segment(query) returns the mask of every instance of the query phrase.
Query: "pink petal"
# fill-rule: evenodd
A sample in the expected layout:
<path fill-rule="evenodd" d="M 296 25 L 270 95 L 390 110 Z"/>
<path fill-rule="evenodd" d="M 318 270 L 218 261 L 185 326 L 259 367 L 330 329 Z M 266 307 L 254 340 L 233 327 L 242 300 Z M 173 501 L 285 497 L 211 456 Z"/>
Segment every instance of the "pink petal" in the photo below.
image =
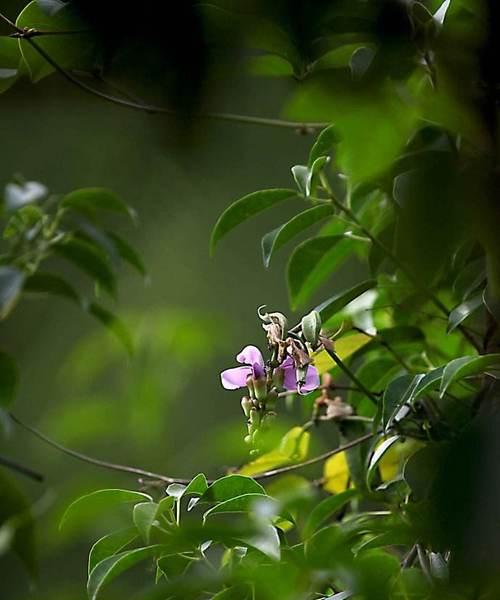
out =
<path fill-rule="evenodd" d="M 320 378 L 317 370 L 314 366 L 310 365 L 307 370 L 305 379 L 305 383 L 300 387 L 299 393 L 306 394 L 311 392 L 316 389 L 320 386 Z"/>
<path fill-rule="evenodd" d="M 299 389 L 298 387 L 295 367 L 291 357 L 287 357 L 281 366 L 284 372 L 284 380 L 283 387 L 288 391 L 298 391 L 299 393 L 304 395 L 316 389 L 320 386 L 320 380 L 318 372 L 314 366 L 310 365 L 307 370 L 304 384 Z"/>
<path fill-rule="evenodd" d="M 264 360 L 262 355 L 260 351 L 256 346 L 248 345 L 237 355 L 236 360 L 240 363 L 248 365 L 252 365 L 257 364 L 264 367 Z"/>
<path fill-rule="evenodd" d="M 222 386 L 226 389 L 232 390 L 244 387 L 246 387 L 246 381 L 248 376 L 252 374 L 252 368 L 248 366 L 243 366 L 225 370 L 220 374 Z"/>
<path fill-rule="evenodd" d="M 297 383 L 295 369 L 293 361 L 291 357 L 287 357 L 283 363 L 281 364 L 281 368 L 284 372 L 284 376 L 283 387 L 288 391 L 297 391 Z"/>

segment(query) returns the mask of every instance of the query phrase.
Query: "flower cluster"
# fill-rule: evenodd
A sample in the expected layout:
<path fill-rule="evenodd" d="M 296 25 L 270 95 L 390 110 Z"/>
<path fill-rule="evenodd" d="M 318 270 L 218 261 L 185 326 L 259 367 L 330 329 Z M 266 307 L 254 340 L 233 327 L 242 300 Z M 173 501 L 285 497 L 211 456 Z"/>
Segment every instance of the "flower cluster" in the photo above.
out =
<path fill-rule="evenodd" d="M 261 428 L 269 423 L 275 417 L 274 406 L 280 392 L 294 392 L 300 394 L 307 394 L 318 388 L 320 384 L 318 371 L 313 365 L 308 346 L 301 336 L 286 331 L 286 318 L 280 313 L 267 313 L 263 315 L 258 312 L 266 331 L 271 355 L 270 359 L 266 362 L 260 350 L 256 346 L 248 345 L 235 357 L 240 366 L 228 369 L 221 373 L 221 381 L 224 388 L 231 390 L 244 388 L 248 388 L 248 396 L 244 396 L 241 401 L 243 410 L 248 420 L 248 434 L 245 439 L 247 443 L 255 445 Z"/>

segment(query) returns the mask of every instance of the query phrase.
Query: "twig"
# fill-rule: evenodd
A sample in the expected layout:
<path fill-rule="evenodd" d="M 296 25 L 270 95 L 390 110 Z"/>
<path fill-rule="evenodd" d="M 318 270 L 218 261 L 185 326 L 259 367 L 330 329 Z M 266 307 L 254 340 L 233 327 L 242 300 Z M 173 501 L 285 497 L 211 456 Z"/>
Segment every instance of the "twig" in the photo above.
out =
<path fill-rule="evenodd" d="M 25 423 L 12 413 L 9 413 L 11 420 L 19 426 L 31 433 L 41 440 L 60 451 L 70 456 L 79 460 L 105 469 L 128 473 L 150 479 L 162 481 L 167 484 L 175 483 L 188 484 L 191 479 L 176 478 L 148 471 L 138 468 L 114 463 L 90 457 L 84 454 L 68 448 L 53 440 L 35 428 Z"/>
<path fill-rule="evenodd" d="M 321 336 L 321 340 L 324 348 L 327 353 L 334 361 L 337 365 L 350 379 L 359 389 L 362 393 L 368 397 L 374 404 L 378 405 L 378 399 L 376 395 L 365 387 L 364 385 L 357 377 L 347 366 L 334 351 L 334 347 L 332 342 L 327 338 Z"/>
<path fill-rule="evenodd" d="M 3 456 L 0 456 L 0 465 L 26 476 L 36 481 L 41 482 L 44 480 L 44 476 L 28 467 L 25 466 L 17 462 Z"/>
<path fill-rule="evenodd" d="M 415 560 L 417 556 L 417 544 L 414 544 L 410 549 L 401 562 L 401 568 L 403 569 L 407 569 L 411 567 Z"/>
<path fill-rule="evenodd" d="M 332 456 L 354 447 L 372 438 L 380 432 L 375 433 L 371 432 L 344 444 L 334 449 L 302 462 L 270 470 L 263 473 L 254 475 L 253 478 L 259 480 L 268 478 L 285 473 L 306 467 L 319 462 L 322 462 Z"/>
<path fill-rule="evenodd" d="M 353 325 L 352 329 L 367 336 L 372 338 L 376 342 L 383 346 L 403 368 L 410 373 L 414 370 L 409 366 L 406 362 L 394 349 L 391 344 L 390 344 L 379 335 L 375 334 L 376 335 L 372 334 L 361 328 Z"/>
<path fill-rule="evenodd" d="M 30 35 L 26 35 L 26 31 L 18 26 L 0 12 L 0 18 L 14 28 L 19 38 L 23 39 L 49 64 L 63 77 L 69 82 L 86 92 L 107 101 L 132 109 L 139 110 L 154 114 L 158 113 L 176 116 L 179 112 L 170 108 L 117 97 L 97 89 L 80 80 L 56 62 Z M 242 115 L 230 113 L 208 112 L 204 113 L 193 113 L 188 116 L 199 119 L 221 120 L 246 124 L 294 129 L 302 133 L 309 133 L 327 127 L 331 123 L 323 122 L 307 122 L 303 123 L 281 119 Z"/>
<path fill-rule="evenodd" d="M 317 390 L 330 390 L 333 392 L 340 391 L 344 391 L 363 392 L 360 388 L 354 386 L 344 385 L 337 385 L 335 382 L 330 385 L 323 385 L 318 387 Z M 278 393 L 278 397 L 285 397 L 293 395 L 298 395 L 298 391 L 286 391 Z"/>
<path fill-rule="evenodd" d="M 19 39 L 29 39 L 35 37 L 39 37 L 65 35 L 73 35 L 78 34 L 89 33 L 89 30 L 66 30 L 44 31 L 39 30 L 35 28 L 26 28 L 21 31 L 17 31 L 8 36 Z"/>

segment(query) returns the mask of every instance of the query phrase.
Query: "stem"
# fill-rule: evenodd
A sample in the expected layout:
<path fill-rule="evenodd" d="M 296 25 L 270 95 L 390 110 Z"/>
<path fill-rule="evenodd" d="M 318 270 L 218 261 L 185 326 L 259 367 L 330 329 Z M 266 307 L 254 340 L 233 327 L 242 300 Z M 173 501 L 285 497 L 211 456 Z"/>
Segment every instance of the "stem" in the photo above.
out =
<path fill-rule="evenodd" d="M 270 470 L 260 474 L 256 474 L 253 478 L 259 480 L 268 478 L 312 465 L 325 460 L 332 456 L 354 447 L 370 439 L 381 432 L 372 433 L 372 432 L 364 435 L 334 449 L 300 463 L 294 464 Z"/>
<path fill-rule="evenodd" d="M 175 483 L 186 484 L 190 483 L 190 479 L 179 479 L 134 467 L 114 463 L 90 457 L 84 454 L 68 448 L 53 440 L 35 428 L 25 423 L 13 414 L 9 413 L 11 420 L 21 427 L 49 445 L 66 454 L 81 461 L 106 469 L 127 473 L 161 481 L 168 484 Z"/>
<path fill-rule="evenodd" d="M 355 326 L 351 328 L 371 338 L 385 348 L 402 367 L 410 373 L 414 370 L 406 362 L 394 349 L 388 342 L 379 336 L 371 334 L 360 327 Z"/>
<path fill-rule="evenodd" d="M 44 476 L 33 470 L 32 469 L 3 456 L 0 456 L 0 465 L 1 465 L 14 471 L 24 475 L 36 481 L 41 482 L 44 480 Z"/>
<path fill-rule="evenodd" d="M 40 46 L 32 38 L 33 36 L 28 34 L 0 12 L 0 18 L 14 28 L 19 37 L 31 46 L 49 64 L 64 78 L 69 82 L 86 92 L 107 101 L 132 109 L 144 111 L 150 113 L 158 113 L 172 115 L 179 115 L 178 111 L 169 108 L 117 97 L 97 89 L 80 80 L 71 73 L 62 67 Z M 194 113 L 189 116 L 200 119 L 221 120 L 245 124 L 294 129 L 306 134 L 326 127 L 331 123 L 323 122 L 317 122 L 303 123 L 281 119 L 260 117 L 230 113 L 208 112 L 206 113 Z"/>
<path fill-rule="evenodd" d="M 396 255 L 392 252 L 371 233 L 359 220 L 351 209 L 338 201 L 332 193 L 329 185 L 324 176 L 322 176 L 321 180 L 325 188 L 328 192 L 331 200 L 334 205 L 348 216 L 372 242 L 376 246 L 389 258 L 393 261 L 396 266 L 405 274 L 416 289 L 426 295 L 429 299 L 448 319 L 449 315 L 448 310 L 441 300 L 432 293 L 429 289 L 422 287 L 411 271 L 402 263 Z M 467 329 L 460 325 L 457 327 L 470 344 L 479 352 L 481 350 L 477 342 Z"/>
<path fill-rule="evenodd" d="M 68 35 L 73 35 L 78 34 L 89 33 L 89 30 L 65 30 L 43 31 L 33 28 L 23 30 L 21 31 L 17 31 L 9 36 L 14 38 L 21 39 L 29 39 L 33 37 L 49 36 Z"/>
<path fill-rule="evenodd" d="M 327 338 L 322 337 L 321 339 L 324 348 L 328 355 L 333 359 L 336 364 L 350 379 L 360 391 L 364 394 L 376 405 L 378 405 L 378 399 L 376 395 L 365 387 L 364 385 L 335 352 L 332 342 Z"/>
<path fill-rule="evenodd" d="M 340 391 L 347 391 L 360 392 L 364 391 L 358 387 L 346 385 L 338 385 L 335 383 L 329 386 L 325 385 L 316 388 L 319 390 L 329 390 L 333 392 Z M 283 392 L 278 392 L 278 398 L 290 396 L 299 394 L 295 391 L 285 391 Z"/>
<path fill-rule="evenodd" d="M 401 568 L 403 569 L 407 569 L 411 567 L 415 560 L 417 556 L 417 544 L 414 544 L 410 549 L 401 562 Z"/>

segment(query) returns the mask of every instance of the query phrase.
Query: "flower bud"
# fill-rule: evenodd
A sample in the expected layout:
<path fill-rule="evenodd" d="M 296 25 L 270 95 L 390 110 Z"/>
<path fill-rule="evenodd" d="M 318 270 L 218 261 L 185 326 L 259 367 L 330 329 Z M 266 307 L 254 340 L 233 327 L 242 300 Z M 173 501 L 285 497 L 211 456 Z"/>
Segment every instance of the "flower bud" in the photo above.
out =
<path fill-rule="evenodd" d="M 252 407 L 252 403 L 250 399 L 246 396 L 241 399 L 241 406 L 244 413 L 248 419 L 250 415 L 250 411 Z"/>
<path fill-rule="evenodd" d="M 253 387 L 255 394 L 256 399 L 260 401 L 264 401 L 267 397 L 268 391 L 267 383 L 267 379 L 265 373 L 263 369 L 254 365 L 254 376 L 252 380 L 253 382 Z"/>
<path fill-rule="evenodd" d="M 266 403 L 266 407 L 269 411 L 269 409 L 274 409 L 276 402 L 278 398 L 278 393 L 273 388 L 268 394 L 267 400 Z"/>
<path fill-rule="evenodd" d="M 254 434 L 258 429 L 260 425 L 260 416 L 259 411 L 255 408 L 251 408 L 250 410 L 248 426 L 248 430 L 249 434 Z"/>
<path fill-rule="evenodd" d="M 274 369 L 272 377 L 273 383 L 277 388 L 282 388 L 284 383 L 285 371 L 280 367 L 276 367 L 278 368 Z"/>
<path fill-rule="evenodd" d="M 252 436 L 249 434 L 244 437 L 244 442 L 249 445 L 252 444 Z"/>
<path fill-rule="evenodd" d="M 313 310 L 307 315 L 302 318 L 301 323 L 301 329 L 305 340 L 310 343 L 313 348 L 317 347 L 319 340 L 319 336 L 321 328 L 321 319 L 320 315 L 318 311 Z"/>
<path fill-rule="evenodd" d="M 246 380 L 246 384 L 249 392 L 250 398 L 255 398 L 254 380 L 252 376 L 253 375 L 248 375 L 248 376 Z"/>

